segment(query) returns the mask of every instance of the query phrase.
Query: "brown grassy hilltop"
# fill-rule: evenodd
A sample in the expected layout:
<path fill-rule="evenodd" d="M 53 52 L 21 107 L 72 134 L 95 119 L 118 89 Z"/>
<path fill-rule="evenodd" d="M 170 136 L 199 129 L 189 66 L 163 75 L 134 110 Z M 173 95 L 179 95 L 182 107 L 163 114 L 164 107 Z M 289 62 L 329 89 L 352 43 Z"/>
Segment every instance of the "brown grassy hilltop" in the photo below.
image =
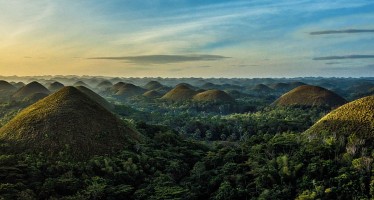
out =
<path fill-rule="evenodd" d="M 43 152 L 48 155 L 56 155 L 61 151 L 67 151 L 72 157 L 86 158 L 93 155 L 110 153 L 114 150 L 118 150 L 130 145 L 140 140 L 141 135 L 127 126 L 116 116 L 76 88 L 71 86 L 66 87 L 28 107 L 22 111 L 9 122 L 0 129 L 0 139 L 18 147 L 17 149 L 26 151 Z"/>
<path fill-rule="evenodd" d="M 232 97 L 225 92 L 220 90 L 210 90 L 195 94 L 197 95 L 193 96 L 193 100 L 203 102 L 233 102 L 234 100 Z"/>
<path fill-rule="evenodd" d="M 184 84 L 180 84 L 175 87 L 175 88 L 171 90 L 162 97 L 161 99 L 172 101 L 182 101 L 191 100 L 192 98 L 196 93 L 197 92 L 191 89 L 191 88 Z"/>
<path fill-rule="evenodd" d="M 336 109 L 322 118 L 310 128 L 305 132 L 308 134 L 319 134 L 324 133 L 341 135 L 348 136 L 352 134 L 356 134 L 362 138 L 374 138 L 374 95 L 365 97 L 346 104 Z"/>
<path fill-rule="evenodd" d="M 50 92 L 47 88 L 40 84 L 40 83 L 34 81 L 24 86 L 15 92 L 12 96 L 14 99 L 21 100 L 32 95 L 36 93 L 40 93 L 49 94 Z"/>
<path fill-rule="evenodd" d="M 336 107 L 344 104 L 347 101 L 341 97 L 333 92 L 329 90 L 325 89 L 321 87 L 308 85 L 304 85 L 296 88 L 290 91 L 283 95 L 275 101 L 272 105 L 281 106 L 319 106 Z"/>
<path fill-rule="evenodd" d="M 117 93 L 119 89 L 127 84 L 128 83 L 121 82 L 117 82 L 119 83 L 114 84 L 110 89 L 113 94 Z"/>
<path fill-rule="evenodd" d="M 133 84 L 128 83 L 126 84 L 121 86 L 115 94 L 116 96 L 126 98 L 134 96 L 143 94 L 146 90 L 140 87 Z"/>

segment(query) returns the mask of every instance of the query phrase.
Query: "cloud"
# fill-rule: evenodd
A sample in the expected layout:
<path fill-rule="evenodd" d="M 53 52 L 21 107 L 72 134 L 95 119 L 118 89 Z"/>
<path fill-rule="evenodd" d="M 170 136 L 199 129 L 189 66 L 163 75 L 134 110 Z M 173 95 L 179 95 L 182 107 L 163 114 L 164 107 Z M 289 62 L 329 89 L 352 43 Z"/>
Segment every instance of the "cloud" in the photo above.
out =
<path fill-rule="evenodd" d="M 331 67 L 327 68 L 328 70 L 335 71 L 359 71 L 363 72 L 361 71 L 370 72 L 374 72 L 374 64 L 369 64 L 371 65 L 367 65 L 355 67 Z"/>
<path fill-rule="evenodd" d="M 374 58 L 374 55 L 345 55 L 343 56 L 332 56 L 320 57 L 316 57 L 312 59 L 314 60 L 334 60 L 351 59 L 369 59 Z"/>
<path fill-rule="evenodd" d="M 317 35 L 334 34 L 345 34 L 362 33 L 374 33 L 374 29 L 347 29 L 343 30 L 332 30 L 318 31 L 308 33 L 311 35 Z"/>
<path fill-rule="evenodd" d="M 204 61 L 212 61 L 225 59 L 230 57 L 228 57 L 217 55 L 144 55 L 140 56 L 134 56 L 112 57 L 97 57 L 87 58 L 90 59 L 111 60 L 123 60 L 127 61 L 131 63 L 142 64 L 160 64 L 179 63 L 183 62 Z"/>
<path fill-rule="evenodd" d="M 328 62 L 324 64 L 329 65 L 342 64 L 340 62 Z"/>

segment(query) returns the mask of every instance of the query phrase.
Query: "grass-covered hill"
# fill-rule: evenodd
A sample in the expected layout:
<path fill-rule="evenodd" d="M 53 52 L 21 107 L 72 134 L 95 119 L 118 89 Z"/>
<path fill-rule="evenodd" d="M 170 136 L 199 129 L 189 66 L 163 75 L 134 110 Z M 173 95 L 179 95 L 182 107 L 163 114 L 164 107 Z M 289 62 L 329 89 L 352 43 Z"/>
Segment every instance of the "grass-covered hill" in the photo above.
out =
<path fill-rule="evenodd" d="M 114 105 L 110 103 L 105 99 L 101 96 L 88 88 L 83 86 L 77 86 L 76 88 L 85 94 L 93 100 L 95 101 L 108 110 L 111 111 L 114 109 Z"/>
<path fill-rule="evenodd" d="M 311 128 L 306 131 L 307 134 L 319 134 L 326 133 L 330 135 L 340 135 L 349 136 L 355 134 L 363 138 L 374 138 L 374 95 L 370 96 L 364 97 L 354 101 L 346 104 L 334 110 L 315 123 Z"/>
<path fill-rule="evenodd" d="M 160 93 L 154 90 L 150 90 L 146 92 L 142 95 L 144 96 L 148 98 L 154 99 L 152 98 L 158 98 L 162 96 Z"/>
<path fill-rule="evenodd" d="M 127 84 L 127 83 L 122 82 L 118 82 L 114 84 L 110 89 L 110 90 L 113 94 L 117 93 L 119 89 Z"/>
<path fill-rule="evenodd" d="M 146 90 L 140 87 L 130 83 L 128 83 L 126 84 L 121 86 L 115 94 L 118 97 L 122 98 L 126 98 L 143 94 Z"/>
<path fill-rule="evenodd" d="M 40 83 L 34 81 L 24 86 L 15 92 L 12 96 L 13 99 L 19 100 L 23 100 L 23 99 L 28 97 L 36 93 L 40 93 L 49 94 L 50 92 L 47 88 L 40 84 Z"/>
<path fill-rule="evenodd" d="M 151 81 L 149 82 L 143 87 L 149 90 L 155 90 L 163 87 L 163 86 L 160 82 L 156 81 Z"/>
<path fill-rule="evenodd" d="M 233 102 L 234 100 L 230 95 L 223 91 L 219 90 L 209 90 L 207 91 L 206 91 L 196 94 L 193 98 L 194 101 L 205 102 Z"/>
<path fill-rule="evenodd" d="M 175 87 L 175 88 L 171 90 L 162 97 L 162 99 L 172 101 L 184 101 L 191 100 L 192 98 L 196 93 L 196 91 L 195 91 L 188 86 L 184 84 L 180 84 Z"/>
<path fill-rule="evenodd" d="M 52 83 L 48 86 L 48 89 L 51 91 L 55 91 L 59 90 L 65 86 L 61 83 L 57 81 Z"/>
<path fill-rule="evenodd" d="M 319 106 L 336 107 L 344 104 L 347 101 L 335 93 L 331 91 L 321 87 L 308 85 L 304 85 L 296 88 L 286 93 L 276 100 L 272 105 L 281 106 Z"/>
<path fill-rule="evenodd" d="M 18 150 L 37 152 L 41 152 L 53 156 L 63 151 L 76 158 L 86 158 L 93 155 L 110 153 L 114 150 L 118 150 L 133 144 L 141 139 L 140 134 L 134 130 L 128 127 L 116 116 L 75 87 L 66 87 L 26 108 L 0 129 L 0 139 L 13 145 Z"/>

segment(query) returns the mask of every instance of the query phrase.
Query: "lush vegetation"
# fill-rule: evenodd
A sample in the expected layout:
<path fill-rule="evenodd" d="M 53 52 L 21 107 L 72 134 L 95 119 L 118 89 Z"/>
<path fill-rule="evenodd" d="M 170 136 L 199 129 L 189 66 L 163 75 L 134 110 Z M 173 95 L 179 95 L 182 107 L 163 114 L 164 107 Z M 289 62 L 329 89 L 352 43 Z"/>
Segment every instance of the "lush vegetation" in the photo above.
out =
<path fill-rule="evenodd" d="M 343 132 L 336 133 L 327 128 L 327 124 L 314 130 L 309 128 L 321 119 L 341 119 L 335 110 L 330 114 L 331 109 L 327 107 L 306 106 L 278 107 L 270 106 L 282 93 L 273 91 L 275 87 L 266 92 L 249 92 L 236 96 L 234 101 L 202 101 L 186 100 L 174 101 L 137 95 L 129 97 L 112 95 L 108 93 L 102 93 L 114 106 L 110 105 L 94 93 L 86 92 L 88 99 L 84 98 L 86 103 L 82 104 L 74 103 L 73 110 L 91 110 L 93 100 L 118 115 L 131 130 L 136 130 L 144 136 L 140 142 L 131 143 L 114 154 L 87 155 L 74 160 L 70 151 L 60 151 L 52 156 L 40 151 L 15 151 L 15 145 L 0 140 L 0 200 L 5 199 L 299 199 L 374 199 L 374 178 L 373 159 L 374 155 L 373 136 L 365 129 L 346 129 L 353 124 L 344 120 L 334 126 Z M 0 120 L 1 128 L 31 102 L 22 101 L 9 101 L 0 104 Z M 358 107 L 348 103 L 343 109 L 343 115 L 348 119 L 356 118 L 364 122 L 372 120 L 371 105 Z M 68 108 L 45 102 L 42 107 L 55 108 Z M 99 117 L 97 124 L 112 126 L 114 122 L 106 122 Z M 154 83 L 146 87 L 156 88 L 163 86 Z M 90 124 L 86 120 L 74 126 Z M 64 130 L 55 130 L 59 135 L 64 134 Z M 360 106 L 363 101 L 357 101 Z M 360 123 L 353 123 L 358 127 Z"/>

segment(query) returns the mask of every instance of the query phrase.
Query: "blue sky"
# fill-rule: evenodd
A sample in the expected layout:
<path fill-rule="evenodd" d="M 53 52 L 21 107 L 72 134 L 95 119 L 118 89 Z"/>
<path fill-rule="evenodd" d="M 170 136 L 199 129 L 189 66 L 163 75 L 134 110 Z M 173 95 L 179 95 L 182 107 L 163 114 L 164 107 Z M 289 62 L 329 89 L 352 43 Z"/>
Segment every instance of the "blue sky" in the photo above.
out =
<path fill-rule="evenodd" d="M 40 0 L 36 1 L 20 0 L 0 0 L 0 52 L 3 56 L 0 60 L 0 73 L 4 75 L 29 75 L 64 74 L 121 76 L 201 77 L 284 77 L 307 76 L 374 76 L 374 2 L 369 0 L 297 0 L 254 0 L 250 1 L 238 0 L 225 1 L 217 0 L 148 0 L 141 1 L 133 0 L 83 0 L 79 1 L 67 0 Z"/>

